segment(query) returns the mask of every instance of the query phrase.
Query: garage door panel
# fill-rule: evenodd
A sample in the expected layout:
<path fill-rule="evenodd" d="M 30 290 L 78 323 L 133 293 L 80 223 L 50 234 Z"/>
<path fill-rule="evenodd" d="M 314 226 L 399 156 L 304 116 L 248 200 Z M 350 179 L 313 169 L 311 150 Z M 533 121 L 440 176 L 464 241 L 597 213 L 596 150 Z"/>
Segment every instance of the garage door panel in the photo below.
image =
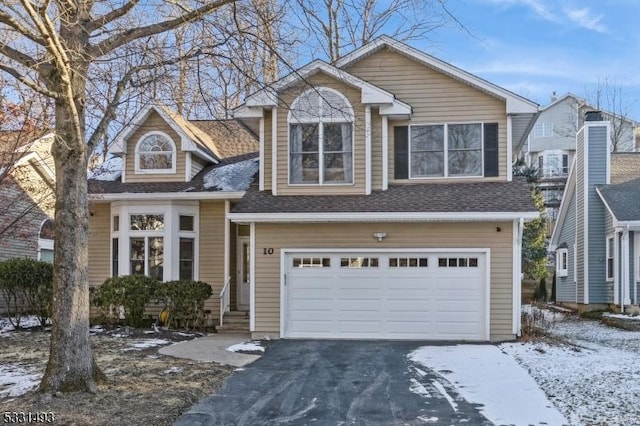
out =
<path fill-rule="evenodd" d="M 346 254 L 295 254 L 299 258 L 317 257 L 325 259 L 323 264 L 328 265 L 330 260 L 331 267 L 320 267 L 290 268 L 286 271 L 288 284 L 285 288 L 284 337 L 335 338 L 430 339 L 453 340 L 486 340 L 485 272 L 485 254 L 408 253 L 390 254 L 356 252 Z M 439 258 L 447 259 L 446 264 L 468 265 L 469 258 L 477 259 L 477 267 L 438 267 Z M 377 259 L 377 267 L 360 267 L 362 258 Z M 292 265 L 291 254 L 285 264 Z"/>

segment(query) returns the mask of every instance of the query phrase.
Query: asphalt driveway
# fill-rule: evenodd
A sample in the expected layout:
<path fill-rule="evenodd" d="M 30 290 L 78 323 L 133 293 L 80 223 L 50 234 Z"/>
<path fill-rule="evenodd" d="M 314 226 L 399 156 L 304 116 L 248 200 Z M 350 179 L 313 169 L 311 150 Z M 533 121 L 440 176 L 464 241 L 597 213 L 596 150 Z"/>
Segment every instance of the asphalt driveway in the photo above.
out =
<path fill-rule="evenodd" d="M 381 425 L 456 424 L 491 425 L 489 421 L 480 414 L 476 406 L 467 402 L 438 374 L 407 360 L 407 354 L 425 342 L 325 341 L 278 340 L 270 343 L 264 356 L 253 364 L 229 377 L 219 393 L 205 398 L 195 405 L 177 421 L 176 425 L 273 425 L 282 424 L 305 425 Z"/>

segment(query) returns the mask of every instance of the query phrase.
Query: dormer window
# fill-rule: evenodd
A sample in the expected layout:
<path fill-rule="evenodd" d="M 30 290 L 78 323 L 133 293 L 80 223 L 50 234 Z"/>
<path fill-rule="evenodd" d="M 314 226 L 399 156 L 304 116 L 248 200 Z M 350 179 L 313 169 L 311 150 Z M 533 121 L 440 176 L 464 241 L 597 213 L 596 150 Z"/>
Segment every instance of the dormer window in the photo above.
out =
<path fill-rule="evenodd" d="M 175 173 L 176 169 L 176 148 L 174 143 L 169 136 L 161 132 L 152 132 L 144 135 L 138 142 L 135 149 L 135 169 L 136 173 Z"/>
<path fill-rule="evenodd" d="M 313 88 L 299 96 L 293 103 L 288 115 L 289 131 L 289 183 L 294 184 L 353 184 L 353 130 L 354 114 L 350 102 L 341 94 L 333 89 L 325 88 Z"/>

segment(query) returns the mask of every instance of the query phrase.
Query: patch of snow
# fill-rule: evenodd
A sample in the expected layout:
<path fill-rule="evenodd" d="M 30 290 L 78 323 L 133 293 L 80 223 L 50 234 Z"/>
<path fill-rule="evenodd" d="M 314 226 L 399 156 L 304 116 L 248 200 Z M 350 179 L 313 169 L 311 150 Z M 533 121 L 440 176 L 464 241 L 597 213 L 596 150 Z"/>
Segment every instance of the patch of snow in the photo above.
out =
<path fill-rule="evenodd" d="M 158 331 L 152 330 L 146 330 L 142 332 L 145 334 L 154 334 L 158 333 Z"/>
<path fill-rule="evenodd" d="M 174 334 L 185 337 L 191 337 L 195 335 L 191 333 L 177 332 Z"/>
<path fill-rule="evenodd" d="M 574 316 L 568 316 L 556 324 L 551 331 L 553 335 L 567 340 L 576 346 L 562 346 L 539 343 L 509 343 L 500 346 L 503 351 L 513 356 L 531 375 L 565 416 L 571 425 L 604 424 L 611 426 L 637 424 L 640 417 L 640 365 L 637 360 L 640 350 L 640 332 L 626 331 L 604 325 L 596 321 L 582 320 Z"/>
<path fill-rule="evenodd" d="M 36 388 L 38 385 L 42 377 L 42 373 L 40 373 L 29 371 L 18 364 L 13 364 L 8 364 L 0 365 L 0 398 L 20 396 Z"/>
<path fill-rule="evenodd" d="M 603 316 L 611 318 L 614 318 L 628 320 L 640 321 L 640 315 L 630 315 L 622 314 L 604 313 Z"/>
<path fill-rule="evenodd" d="M 31 315 L 29 316 L 21 316 L 20 321 L 19 328 L 27 328 L 36 327 L 40 325 L 40 323 L 37 316 Z M 0 318 L 0 334 L 14 330 L 14 328 L 10 321 L 8 317 Z"/>
<path fill-rule="evenodd" d="M 183 371 L 183 368 L 181 367 L 176 367 L 174 366 L 164 371 L 163 374 L 170 374 L 179 373 Z"/>
<path fill-rule="evenodd" d="M 456 402 L 454 400 L 449 394 L 441 383 L 436 380 L 435 379 L 432 383 L 432 384 L 441 394 L 448 402 L 452 408 L 454 412 L 458 412 L 458 406 Z"/>
<path fill-rule="evenodd" d="M 427 389 L 425 388 L 423 384 L 416 380 L 417 379 L 412 378 L 410 381 L 411 383 L 410 387 L 410 391 L 416 394 L 420 395 L 424 397 L 429 398 L 431 397 L 431 395 Z"/>
<path fill-rule="evenodd" d="M 458 345 L 454 346 L 435 346 L 421 347 L 409 354 L 409 358 L 414 362 L 438 372 L 469 402 L 484 405 L 480 409 L 481 413 L 495 424 L 510 424 L 521 425 L 538 424 L 561 425 L 566 423 L 565 419 L 551 403 L 535 381 L 512 357 L 502 352 L 498 347 L 491 345 Z M 433 385 L 442 392 L 444 388 L 441 383 L 434 382 Z"/>
<path fill-rule="evenodd" d="M 139 350 L 165 345 L 170 343 L 170 341 L 163 339 L 141 339 L 139 340 L 133 340 L 127 344 L 132 347 L 124 350 Z"/>
<path fill-rule="evenodd" d="M 427 423 L 435 423 L 439 421 L 439 418 L 437 417 L 428 417 L 420 416 L 416 419 Z"/>
<path fill-rule="evenodd" d="M 123 162 L 121 157 L 113 157 L 99 165 L 93 170 L 88 173 L 88 178 L 90 179 L 102 181 L 114 181 L 121 177 L 122 173 Z"/>
<path fill-rule="evenodd" d="M 99 334 L 104 332 L 106 330 L 100 325 L 95 325 L 91 327 L 90 328 L 90 333 L 95 334 Z"/>
<path fill-rule="evenodd" d="M 245 371 L 245 368 L 237 368 L 233 371 Z"/>
<path fill-rule="evenodd" d="M 217 189 L 221 191 L 229 191 L 238 192 L 247 190 L 253 181 L 254 176 L 259 167 L 259 160 L 255 158 L 215 168 L 207 173 L 204 177 L 203 182 L 204 188 L 209 189 Z"/>
<path fill-rule="evenodd" d="M 255 351 L 264 352 L 264 347 L 261 346 L 259 341 L 255 341 L 251 342 L 246 342 L 238 344 L 232 345 L 225 349 L 232 352 L 247 351 L 245 352 Z"/>

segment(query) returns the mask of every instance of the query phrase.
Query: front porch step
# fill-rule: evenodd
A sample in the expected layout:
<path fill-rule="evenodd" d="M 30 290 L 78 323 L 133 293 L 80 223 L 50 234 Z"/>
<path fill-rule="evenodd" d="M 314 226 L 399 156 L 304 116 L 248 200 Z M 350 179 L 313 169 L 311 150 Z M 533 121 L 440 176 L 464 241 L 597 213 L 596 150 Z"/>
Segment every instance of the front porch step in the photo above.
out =
<path fill-rule="evenodd" d="M 223 323 L 224 324 L 216 326 L 216 331 L 219 333 L 228 333 L 249 332 L 250 324 L 249 316 L 248 312 L 244 311 L 229 311 L 224 314 Z"/>

